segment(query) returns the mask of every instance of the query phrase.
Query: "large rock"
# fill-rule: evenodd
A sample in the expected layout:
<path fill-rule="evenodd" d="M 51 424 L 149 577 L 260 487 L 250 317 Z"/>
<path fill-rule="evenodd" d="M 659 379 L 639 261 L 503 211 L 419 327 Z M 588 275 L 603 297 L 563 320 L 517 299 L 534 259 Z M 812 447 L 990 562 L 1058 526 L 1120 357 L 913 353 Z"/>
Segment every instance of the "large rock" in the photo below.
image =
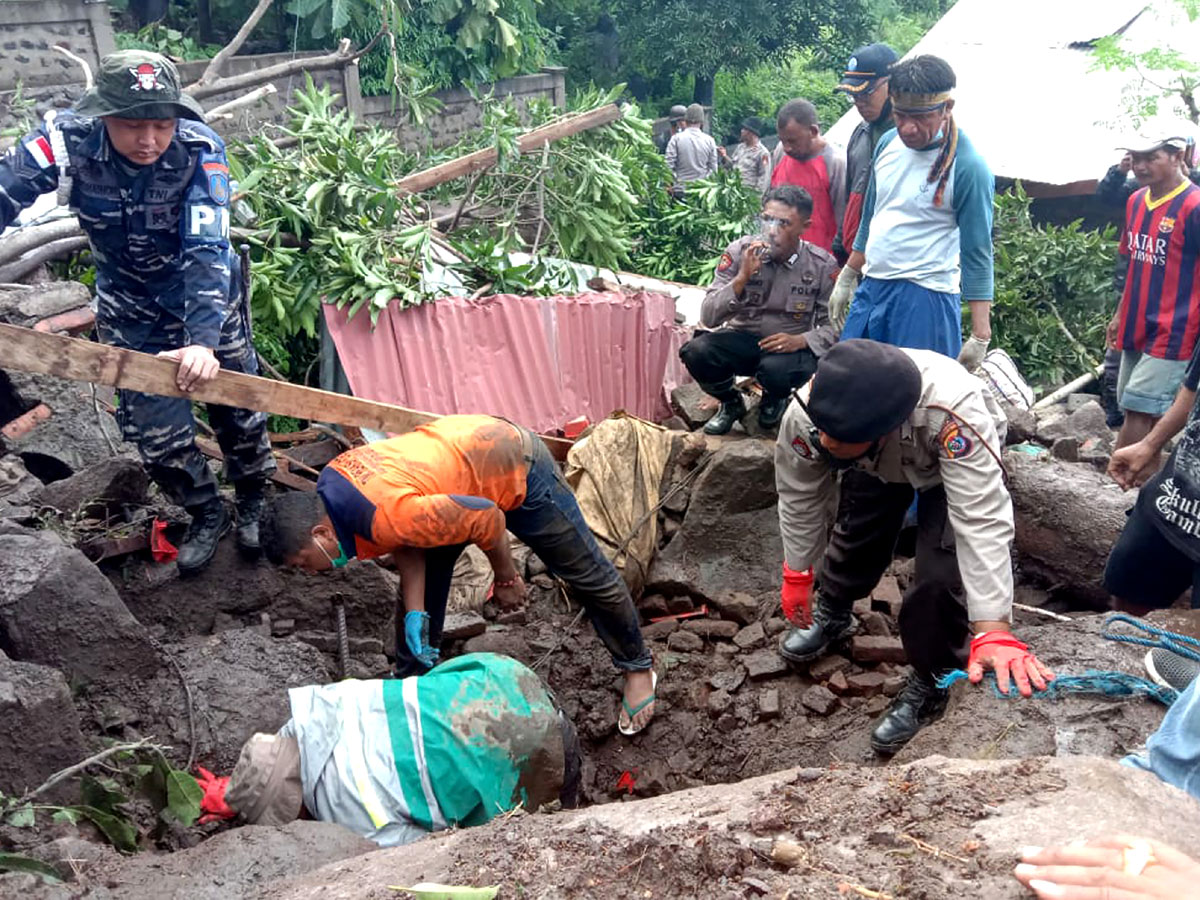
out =
<path fill-rule="evenodd" d="M 34 498 L 43 486 L 41 481 L 30 473 L 19 456 L 15 454 L 0 455 L 0 517 L 11 516 L 25 518 L 33 515 Z"/>
<path fill-rule="evenodd" d="M 76 763 L 88 756 L 77 713 L 73 705 L 69 687 L 61 672 L 46 666 L 14 661 L 0 653 L 0 756 L 0 793 L 18 796 L 42 783 L 53 773 Z M 66 784 L 47 796 L 68 803 L 78 798 L 66 794 L 71 785 Z"/>
<path fill-rule="evenodd" d="M 112 415 L 97 409 L 91 385 L 56 378 L 9 371 L 12 385 L 27 404 L 45 403 L 54 413 L 50 419 L 39 424 L 25 435 L 9 443 L 9 450 L 20 454 L 31 471 L 46 482 L 72 474 L 114 454 L 136 458 L 136 448 L 122 442 L 120 431 Z M 111 399 L 111 390 L 97 388 L 101 399 Z"/>
<path fill-rule="evenodd" d="M 0 637 L 11 654 L 18 660 L 46 664 L 62 670 L 72 681 L 105 683 L 151 676 L 161 664 L 145 628 L 134 618 L 110 583 L 82 553 L 64 545 L 53 533 L 0 534 Z"/>
<path fill-rule="evenodd" d="M 1047 584 L 1061 585 L 1063 591 L 1099 609 L 1107 608 L 1109 598 L 1101 583 L 1107 557 L 1126 521 L 1126 512 L 1135 500 L 1135 494 L 1123 492 L 1110 478 L 1091 465 L 1070 463 L 1009 451 L 1005 456 L 1016 521 L 1015 546 L 1021 571 Z"/>
<path fill-rule="evenodd" d="M 681 528 L 652 564 L 646 589 L 667 594 L 688 593 L 705 602 L 713 602 L 733 591 L 756 595 L 779 592 L 782 550 L 778 519 L 772 442 L 753 439 L 728 441 L 715 451 L 706 471 L 698 477 Z"/>
<path fill-rule="evenodd" d="M 275 640 L 255 629 L 239 629 L 204 638 L 193 638 L 179 644 L 165 645 L 180 664 L 192 693 L 197 743 L 197 761 L 216 772 L 230 772 L 244 743 L 256 732 L 275 732 L 291 717 L 287 693 L 289 688 L 329 681 L 322 653 L 312 646 L 296 640 Z M 179 677 L 173 669 L 164 669 L 154 680 L 121 697 L 124 703 L 141 711 L 141 730 L 174 747 L 177 756 L 186 757 L 190 738 L 185 699 Z"/>
<path fill-rule="evenodd" d="M 91 466 L 69 477 L 46 485 L 34 495 L 34 501 L 41 506 L 50 506 L 67 516 L 82 515 L 97 518 L 102 518 L 119 513 L 121 505 L 146 503 L 149 479 L 140 462 L 123 458 L 111 458 Z"/>
<path fill-rule="evenodd" d="M 1089 400 L 1074 411 L 1062 417 L 1048 417 L 1038 421 L 1037 438 L 1049 446 L 1059 439 L 1074 438 L 1082 445 L 1090 438 L 1097 438 L 1111 445 L 1113 441 L 1113 434 L 1106 421 L 1106 415 L 1101 405 L 1094 400 Z"/>
<path fill-rule="evenodd" d="M 718 401 L 703 391 L 696 382 L 688 382 L 677 387 L 671 392 L 670 403 L 672 409 L 690 429 L 699 428 L 714 415 L 719 405 Z"/>
<path fill-rule="evenodd" d="M 29 328 L 42 319 L 88 306 L 91 300 L 91 293 L 87 286 L 78 282 L 53 281 L 35 285 L 24 285 L 17 287 L 7 287 L 0 291 L 0 320 Z"/>

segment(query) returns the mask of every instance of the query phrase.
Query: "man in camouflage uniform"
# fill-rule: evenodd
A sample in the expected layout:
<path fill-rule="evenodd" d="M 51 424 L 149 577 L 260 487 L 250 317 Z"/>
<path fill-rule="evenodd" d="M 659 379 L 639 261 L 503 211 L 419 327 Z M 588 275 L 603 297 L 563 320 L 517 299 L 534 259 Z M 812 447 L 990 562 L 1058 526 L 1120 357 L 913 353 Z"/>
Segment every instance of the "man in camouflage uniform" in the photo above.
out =
<path fill-rule="evenodd" d="M 827 303 L 837 266 L 831 253 L 799 237 L 808 228 L 813 206 L 811 196 L 802 188 L 786 185 L 771 189 L 764 198 L 761 233 L 737 239 L 725 250 L 701 308 L 701 324 L 710 331 L 700 331 L 680 349 L 680 357 L 691 375 L 707 393 L 722 402 L 719 411 L 704 427 L 706 434 L 726 434 L 747 411 L 741 394 L 735 387 L 735 375 L 755 376 L 764 390 L 758 414 L 759 426 L 769 430 L 777 426 L 786 408 L 791 390 L 804 384 L 816 369 L 818 357 L 833 345 L 838 335 L 829 322 Z"/>
<path fill-rule="evenodd" d="M 0 162 L 0 232 L 40 195 L 66 186 L 67 201 L 89 238 L 96 270 L 97 333 L 102 342 L 179 361 L 178 386 L 186 392 L 215 377 L 220 367 L 255 375 L 259 369 L 248 331 L 240 279 L 230 265 L 228 168 L 222 139 L 204 124 L 200 104 L 181 91 L 176 67 L 164 56 L 144 51 L 123 51 L 103 57 L 96 85 L 71 110 L 54 117 L 19 142 Z M 148 472 L 167 495 L 188 509 L 193 519 L 177 559 L 181 574 L 195 572 L 208 563 L 231 520 L 218 495 L 216 480 L 195 443 L 195 429 L 190 400 L 121 390 L 117 415 L 126 439 L 136 443 Z M 250 558 L 258 555 L 258 528 L 265 478 L 274 468 L 263 413 L 210 404 L 209 417 L 225 457 L 227 475 L 236 488 L 239 548 Z"/>

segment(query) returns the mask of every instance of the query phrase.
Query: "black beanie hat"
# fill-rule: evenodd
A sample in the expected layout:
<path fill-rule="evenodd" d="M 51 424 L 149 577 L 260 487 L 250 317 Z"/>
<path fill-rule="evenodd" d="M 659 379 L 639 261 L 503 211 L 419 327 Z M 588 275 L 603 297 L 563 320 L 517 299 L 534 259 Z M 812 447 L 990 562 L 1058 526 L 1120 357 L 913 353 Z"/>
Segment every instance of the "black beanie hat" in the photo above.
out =
<path fill-rule="evenodd" d="M 810 419 L 815 427 L 835 440 L 846 443 L 865 443 L 881 438 L 902 424 L 915 408 L 921 395 L 922 381 L 920 371 L 910 357 L 895 346 L 865 339 L 850 339 L 838 343 L 821 357 L 813 381 L 807 406 Z"/>

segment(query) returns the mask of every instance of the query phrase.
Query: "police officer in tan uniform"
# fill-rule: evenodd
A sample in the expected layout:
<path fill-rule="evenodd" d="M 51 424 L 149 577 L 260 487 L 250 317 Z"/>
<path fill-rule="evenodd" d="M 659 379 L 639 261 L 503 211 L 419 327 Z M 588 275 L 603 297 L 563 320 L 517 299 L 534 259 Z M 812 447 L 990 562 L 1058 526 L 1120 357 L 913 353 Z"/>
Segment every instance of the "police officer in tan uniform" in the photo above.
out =
<path fill-rule="evenodd" d="M 1011 632 L 1013 578 L 1009 553 L 1014 530 L 1012 503 L 1003 478 L 1001 458 L 1006 421 L 985 385 L 951 358 L 932 351 L 904 349 L 865 339 L 849 339 L 832 348 L 823 358 L 808 388 L 799 392 L 783 417 L 776 447 L 776 476 L 784 554 L 785 607 L 789 582 L 823 560 L 818 598 L 811 615 L 806 601 L 802 604 L 801 623 L 782 638 L 779 652 L 791 663 L 806 663 L 822 655 L 831 644 L 854 633 L 857 626 L 851 612 L 854 601 L 868 596 L 892 560 L 896 540 L 915 491 L 920 494 L 915 575 L 898 616 L 901 636 L 911 669 L 907 684 L 875 726 L 870 740 L 877 753 L 893 754 L 945 709 L 946 691 L 935 686 L 937 676 L 965 665 L 973 683 L 992 669 L 1003 692 L 1008 693 L 1010 675 L 1024 696 L 1054 677 Z M 838 474 L 850 470 L 871 476 L 843 480 L 833 516 Z"/>
<path fill-rule="evenodd" d="M 816 369 L 818 357 L 836 342 L 836 332 L 829 323 L 827 302 L 838 266 L 832 254 L 799 238 L 809 224 L 813 200 L 803 188 L 783 186 L 770 190 L 764 198 L 761 233 L 732 242 L 723 255 L 701 308 L 701 325 L 713 330 L 699 332 L 679 350 L 687 369 L 705 391 L 722 402 L 719 411 L 704 427 L 707 434 L 726 434 L 746 412 L 744 400 L 734 385 L 735 375 L 755 376 L 764 390 L 759 410 L 759 424 L 766 429 L 776 428 L 786 408 L 790 391 L 806 382 Z"/>

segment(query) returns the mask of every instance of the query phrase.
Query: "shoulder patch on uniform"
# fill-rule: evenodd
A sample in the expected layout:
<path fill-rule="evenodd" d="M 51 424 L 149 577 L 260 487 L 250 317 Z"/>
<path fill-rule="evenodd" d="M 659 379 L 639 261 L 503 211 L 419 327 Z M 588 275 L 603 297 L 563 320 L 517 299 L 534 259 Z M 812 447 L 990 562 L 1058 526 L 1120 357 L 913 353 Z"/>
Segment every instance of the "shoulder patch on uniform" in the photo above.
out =
<path fill-rule="evenodd" d="M 806 460 L 810 460 L 814 457 L 814 452 L 812 448 L 803 437 L 797 435 L 791 442 L 792 449 L 802 458 Z"/>
<path fill-rule="evenodd" d="M 23 142 L 23 146 L 32 157 L 39 168 L 46 169 L 53 167 L 55 163 L 54 153 L 48 138 L 42 135 L 38 135 Z"/>
<path fill-rule="evenodd" d="M 228 202 L 230 191 L 228 166 L 224 163 L 214 161 L 202 163 L 202 168 L 207 178 L 208 191 L 212 199 L 220 205 L 224 205 Z"/>
<path fill-rule="evenodd" d="M 955 459 L 964 457 L 970 454 L 974 447 L 972 440 L 961 429 L 958 422 L 951 417 L 947 417 L 937 436 L 938 451 L 941 456 L 947 459 Z"/>
<path fill-rule="evenodd" d="M 717 269 L 718 272 L 724 272 L 732 268 L 734 261 L 732 255 L 726 250 L 721 257 Z"/>

